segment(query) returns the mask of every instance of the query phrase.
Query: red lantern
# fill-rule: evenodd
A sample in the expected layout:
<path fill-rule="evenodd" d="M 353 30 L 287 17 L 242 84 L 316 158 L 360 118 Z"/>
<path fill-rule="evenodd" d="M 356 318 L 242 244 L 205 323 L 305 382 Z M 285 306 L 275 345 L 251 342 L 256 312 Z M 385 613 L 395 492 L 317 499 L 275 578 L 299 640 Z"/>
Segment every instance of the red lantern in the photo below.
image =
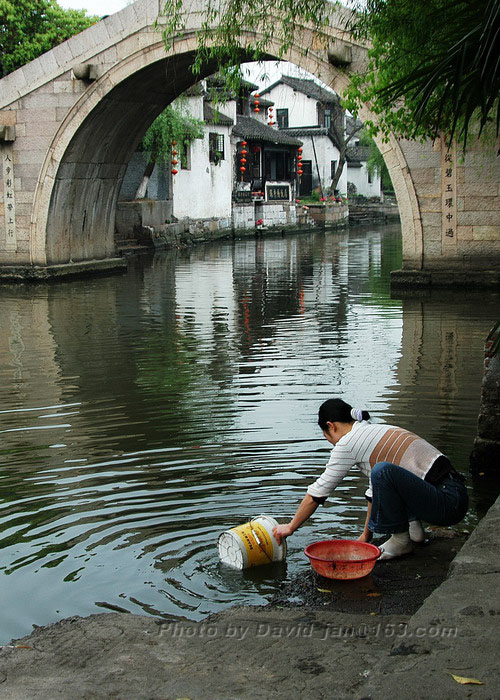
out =
<path fill-rule="evenodd" d="M 177 143 L 174 139 L 172 142 L 171 140 L 171 145 L 173 146 L 177 145 Z"/>
<path fill-rule="evenodd" d="M 298 155 L 297 157 L 297 161 L 299 161 L 299 163 L 302 159 L 302 155 Z"/>
<path fill-rule="evenodd" d="M 302 169 L 298 169 L 300 170 L 297 170 L 298 175 L 301 176 L 303 174 L 303 170 Z"/>
<path fill-rule="evenodd" d="M 300 155 L 303 151 L 304 150 L 300 147 L 299 148 L 298 146 L 297 151 Z"/>
<path fill-rule="evenodd" d="M 172 165 L 175 166 L 178 164 L 178 160 L 174 159 L 171 162 Z"/>
<path fill-rule="evenodd" d="M 247 143 L 246 141 L 242 141 L 241 144 L 244 148 L 247 144 Z"/>
<path fill-rule="evenodd" d="M 241 166 L 240 169 L 241 173 L 244 173 L 246 171 L 246 167 L 245 166 Z"/>
<path fill-rule="evenodd" d="M 259 107 L 255 107 L 254 111 L 255 113 L 259 113 L 261 111 Z"/>
<path fill-rule="evenodd" d="M 240 160 L 241 164 L 243 164 L 247 162 L 247 159 L 245 158 L 241 158 Z"/>
<path fill-rule="evenodd" d="M 175 150 L 172 150 L 172 156 L 176 157 L 175 156 L 179 153 Z"/>
<path fill-rule="evenodd" d="M 171 171 L 172 174 L 175 175 L 178 173 L 178 170 L 174 168 Z"/>

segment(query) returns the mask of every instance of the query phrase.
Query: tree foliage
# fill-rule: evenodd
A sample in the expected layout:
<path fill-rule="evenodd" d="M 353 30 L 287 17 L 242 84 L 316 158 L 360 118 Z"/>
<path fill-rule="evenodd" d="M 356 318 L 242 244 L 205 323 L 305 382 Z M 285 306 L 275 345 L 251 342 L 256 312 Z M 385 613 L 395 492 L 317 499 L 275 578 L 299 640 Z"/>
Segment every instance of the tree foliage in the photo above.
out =
<path fill-rule="evenodd" d="M 87 16 L 84 10 L 62 9 L 55 0 L 0 0 L 0 77 L 4 76 L 25 64 L 96 22 L 100 18 L 92 16 Z"/>
<path fill-rule="evenodd" d="M 350 27 L 356 36 L 370 40 L 373 46 L 367 74 L 355 76 L 348 94 L 347 106 L 355 110 L 361 102 L 369 103 L 378 118 L 378 125 L 386 134 L 391 131 L 408 138 L 434 137 L 440 132 L 447 133 L 450 139 L 454 136 L 466 142 L 473 123 L 479 123 L 479 134 L 496 115 L 496 128 L 498 133 L 499 118 L 500 64 L 500 0 L 366 0 Z"/>
<path fill-rule="evenodd" d="M 369 136 L 365 131 L 360 136 L 360 145 L 369 147 L 369 153 L 367 163 L 367 169 L 369 174 L 372 175 L 376 174 L 380 175 L 382 191 L 386 193 L 393 193 L 394 190 L 387 166 L 382 155 L 373 138 Z"/>

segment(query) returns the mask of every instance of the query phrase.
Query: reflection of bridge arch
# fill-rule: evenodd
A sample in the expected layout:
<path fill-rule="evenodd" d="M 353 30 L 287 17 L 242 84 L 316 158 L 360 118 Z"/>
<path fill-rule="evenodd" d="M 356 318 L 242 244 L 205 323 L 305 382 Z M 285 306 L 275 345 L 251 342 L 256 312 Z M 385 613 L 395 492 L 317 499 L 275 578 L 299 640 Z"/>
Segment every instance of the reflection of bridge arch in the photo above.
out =
<path fill-rule="evenodd" d="M 0 123 L 15 124 L 17 138 L 11 146 L 5 144 L 1 149 L 12 148 L 16 170 L 21 171 L 16 192 L 17 203 L 16 241 L 7 241 L 3 251 L 0 237 L 0 262 L 43 265 L 113 257 L 114 251 L 114 226 L 116 202 L 127 163 L 146 129 L 163 108 L 194 82 L 190 67 L 196 44 L 195 31 L 199 27 L 201 15 L 191 10 L 187 17 L 186 29 L 167 56 L 158 34 L 151 26 L 159 11 L 160 0 L 140 0 L 121 12 L 109 17 L 2 80 L 4 98 L 0 101 Z M 444 249 L 437 250 L 441 216 L 432 200 L 431 212 L 426 212 L 426 194 L 418 191 L 423 169 L 435 188 L 441 154 L 430 147 L 398 142 L 392 137 L 388 144 L 379 144 L 389 168 L 397 196 L 403 224 L 403 255 L 408 268 L 421 269 L 429 256 L 442 257 Z M 339 55 L 349 53 L 352 71 L 362 67 L 367 52 L 341 29 L 342 12 L 336 12 L 320 37 L 307 30 L 298 33 L 287 59 L 319 77 L 341 94 L 348 83 L 348 73 L 334 66 Z M 75 79 L 71 69 L 86 63 L 94 82 Z M 247 39 L 256 40 L 254 32 L 242 36 L 242 50 Z M 456 252 L 448 239 L 446 253 L 452 257 Z M 270 56 L 278 54 L 278 46 L 270 46 Z M 361 118 L 373 117 L 366 108 Z M 206 75 L 214 69 L 207 66 Z"/>

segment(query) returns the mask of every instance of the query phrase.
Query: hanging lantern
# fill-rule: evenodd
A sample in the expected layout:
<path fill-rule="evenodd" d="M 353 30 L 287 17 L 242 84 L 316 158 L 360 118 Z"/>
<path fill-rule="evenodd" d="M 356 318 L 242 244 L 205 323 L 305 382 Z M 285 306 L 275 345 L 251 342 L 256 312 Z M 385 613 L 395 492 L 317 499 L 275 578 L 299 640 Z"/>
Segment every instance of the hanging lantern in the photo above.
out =
<path fill-rule="evenodd" d="M 258 93 L 257 92 L 254 96 L 254 112 L 259 113 L 260 111 L 260 106 L 259 108 L 260 102 L 259 97 L 260 99 L 260 94 Z"/>
<path fill-rule="evenodd" d="M 240 154 L 244 156 L 247 155 L 248 151 L 246 149 L 242 149 L 240 152 Z"/>
<path fill-rule="evenodd" d="M 302 155 L 298 155 L 297 157 L 297 161 L 299 161 L 299 163 L 302 159 L 303 158 Z"/>
<path fill-rule="evenodd" d="M 300 177 L 303 173 L 303 170 L 302 169 L 298 169 L 297 172 L 297 173 Z"/>
<path fill-rule="evenodd" d="M 241 164 L 245 164 L 247 161 L 247 159 L 243 157 L 243 158 L 240 159 Z"/>
<path fill-rule="evenodd" d="M 174 159 L 171 162 L 172 165 L 175 166 L 178 164 L 178 160 Z"/>
<path fill-rule="evenodd" d="M 174 140 L 172 140 L 171 143 L 172 146 L 176 146 L 177 144 L 178 143 Z"/>
<path fill-rule="evenodd" d="M 242 141 L 241 144 L 244 148 L 247 144 L 247 143 L 246 141 Z"/>
<path fill-rule="evenodd" d="M 246 167 L 245 166 L 241 166 L 240 169 L 240 170 L 242 174 L 246 171 Z"/>
<path fill-rule="evenodd" d="M 179 172 L 178 171 L 176 168 L 173 168 L 171 171 L 172 174 L 175 175 Z"/>

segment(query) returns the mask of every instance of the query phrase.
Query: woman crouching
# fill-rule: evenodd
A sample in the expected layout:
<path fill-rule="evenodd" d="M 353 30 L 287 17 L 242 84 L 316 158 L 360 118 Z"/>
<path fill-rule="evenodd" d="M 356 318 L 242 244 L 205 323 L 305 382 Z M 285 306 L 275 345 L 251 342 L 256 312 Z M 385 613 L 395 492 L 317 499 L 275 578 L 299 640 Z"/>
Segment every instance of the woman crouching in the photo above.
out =
<path fill-rule="evenodd" d="M 468 507 L 468 498 L 464 478 L 454 468 L 446 456 L 422 438 L 400 427 L 369 422 L 369 413 L 352 407 L 341 399 L 328 399 L 319 408 L 318 423 L 325 437 L 334 447 L 329 461 L 323 473 L 308 489 L 292 520 L 273 529 L 278 542 L 290 535 L 308 519 L 333 491 L 352 466 L 356 466 L 371 480 L 366 493 L 368 504 L 365 526 L 359 540 L 369 542 L 373 532 L 391 535 L 381 547 L 382 553 L 380 559 L 390 559 L 412 552 L 412 542 L 422 542 L 425 536 L 420 520 L 439 526 L 454 525 L 464 518 Z"/>

